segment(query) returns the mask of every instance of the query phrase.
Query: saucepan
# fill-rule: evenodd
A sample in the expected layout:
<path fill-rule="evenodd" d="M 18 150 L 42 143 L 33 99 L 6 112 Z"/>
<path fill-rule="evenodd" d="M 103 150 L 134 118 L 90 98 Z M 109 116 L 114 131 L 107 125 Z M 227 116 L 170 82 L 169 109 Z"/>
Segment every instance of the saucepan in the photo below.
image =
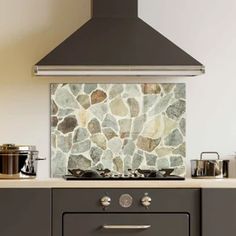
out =
<path fill-rule="evenodd" d="M 200 160 L 191 160 L 191 172 L 192 178 L 211 178 L 215 179 L 228 178 L 229 176 L 229 160 L 224 160 L 220 159 L 220 154 L 219 156 L 218 152 L 202 152 L 200 156 Z M 204 154 L 205 155 L 209 155 L 210 154 L 214 154 L 216 157 L 216 159 L 203 159 Z"/>
<path fill-rule="evenodd" d="M 38 155 L 38 151 L 37 151 L 35 146 L 26 145 L 4 144 L 0 146 L 0 174 L 6 176 L 16 175 L 20 173 L 27 176 L 36 177 L 37 171 L 37 167 L 38 161 L 42 160 L 46 160 L 43 158 L 39 158 Z"/>

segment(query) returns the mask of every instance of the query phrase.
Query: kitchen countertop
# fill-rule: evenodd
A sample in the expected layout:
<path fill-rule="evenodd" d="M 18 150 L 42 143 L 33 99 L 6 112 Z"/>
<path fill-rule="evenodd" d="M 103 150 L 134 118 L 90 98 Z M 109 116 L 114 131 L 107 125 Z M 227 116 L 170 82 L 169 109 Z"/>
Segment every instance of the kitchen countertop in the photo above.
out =
<path fill-rule="evenodd" d="M 12 180 L 0 180 L 0 188 L 236 188 L 236 178 L 226 179 L 217 179 L 219 180 L 213 179 L 187 179 L 183 181 L 66 181 L 63 179 L 55 179 L 50 178 L 46 179 L 34 179 L 28 180 L 30 179 Z"/>

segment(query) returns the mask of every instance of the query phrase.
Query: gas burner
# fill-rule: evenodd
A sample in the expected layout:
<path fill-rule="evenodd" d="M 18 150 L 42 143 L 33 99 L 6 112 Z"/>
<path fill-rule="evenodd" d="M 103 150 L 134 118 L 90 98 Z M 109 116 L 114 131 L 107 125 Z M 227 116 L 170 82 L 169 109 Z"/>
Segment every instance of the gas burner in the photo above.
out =
<path fill-rule="evenodd" d="M 66 175 L 63 177 L 67 180 L 184 180 L 184 178 L 179 176 L 173 175 L 172 174 L 174 170 L 174 169 L 149 170 L 136 169 L 136 170 L 129 169 L 124 173 L 123 174 L 112 171 L 108 169 L 87 170 L 77 169 L 67 170 L 72 174 L 70 175 Z"/>
<path fill-rule="evenodd" d="M 72 169 L 74 170 L 69 170 L 69 171 L 72 175 L 73 176 L 79 178 L 102 178 L 102 177 L 99 172 L 91 170 L 86 170 L 76 169 Z"/>

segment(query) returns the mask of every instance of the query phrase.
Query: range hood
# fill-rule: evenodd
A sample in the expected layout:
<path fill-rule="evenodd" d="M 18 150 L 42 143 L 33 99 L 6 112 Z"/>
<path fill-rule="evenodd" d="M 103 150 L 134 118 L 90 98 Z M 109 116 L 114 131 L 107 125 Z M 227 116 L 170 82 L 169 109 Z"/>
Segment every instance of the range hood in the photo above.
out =
<path fill-rule="evenodd" d="M 34 73 L 38 76 L 104 76 L 108 75 L 129 76 L 196 76 L 204 73 L 204 66 L 199 62 L 150 26 L 138 17 L 138 4 L 137 0 L 92 0 L 92 18 L 34 66 Z"/>

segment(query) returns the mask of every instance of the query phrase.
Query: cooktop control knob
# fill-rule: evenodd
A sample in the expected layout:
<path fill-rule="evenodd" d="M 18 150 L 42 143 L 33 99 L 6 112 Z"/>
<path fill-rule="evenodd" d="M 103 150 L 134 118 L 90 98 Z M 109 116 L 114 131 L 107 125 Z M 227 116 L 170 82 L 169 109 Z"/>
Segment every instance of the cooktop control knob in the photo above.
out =
<path fill-rule="evenodd" d="M 120 206 L 124 208 L 128 208 L 131 207 L 131 206 L 133 202 L 133 200 L 132 196 L 131 196 L 128 194 L 124 194 L 120 196 L 119 201 Z"/>
<path fill-rule="evenodd" d="M 151 205 L 151 202 L 152 200 L 150 196 L 149 197 L 147 192 L 143 198 L 142 196 L 141 203 L 142 205 L 147 208 Z"/>
<path fill-rule="evenodd" d="M 101 205 L 104 207 L 108 207 L 111 203 L 111 198 L 109 196 L 105 196 L 101 198 L 100 201 Z"/>

